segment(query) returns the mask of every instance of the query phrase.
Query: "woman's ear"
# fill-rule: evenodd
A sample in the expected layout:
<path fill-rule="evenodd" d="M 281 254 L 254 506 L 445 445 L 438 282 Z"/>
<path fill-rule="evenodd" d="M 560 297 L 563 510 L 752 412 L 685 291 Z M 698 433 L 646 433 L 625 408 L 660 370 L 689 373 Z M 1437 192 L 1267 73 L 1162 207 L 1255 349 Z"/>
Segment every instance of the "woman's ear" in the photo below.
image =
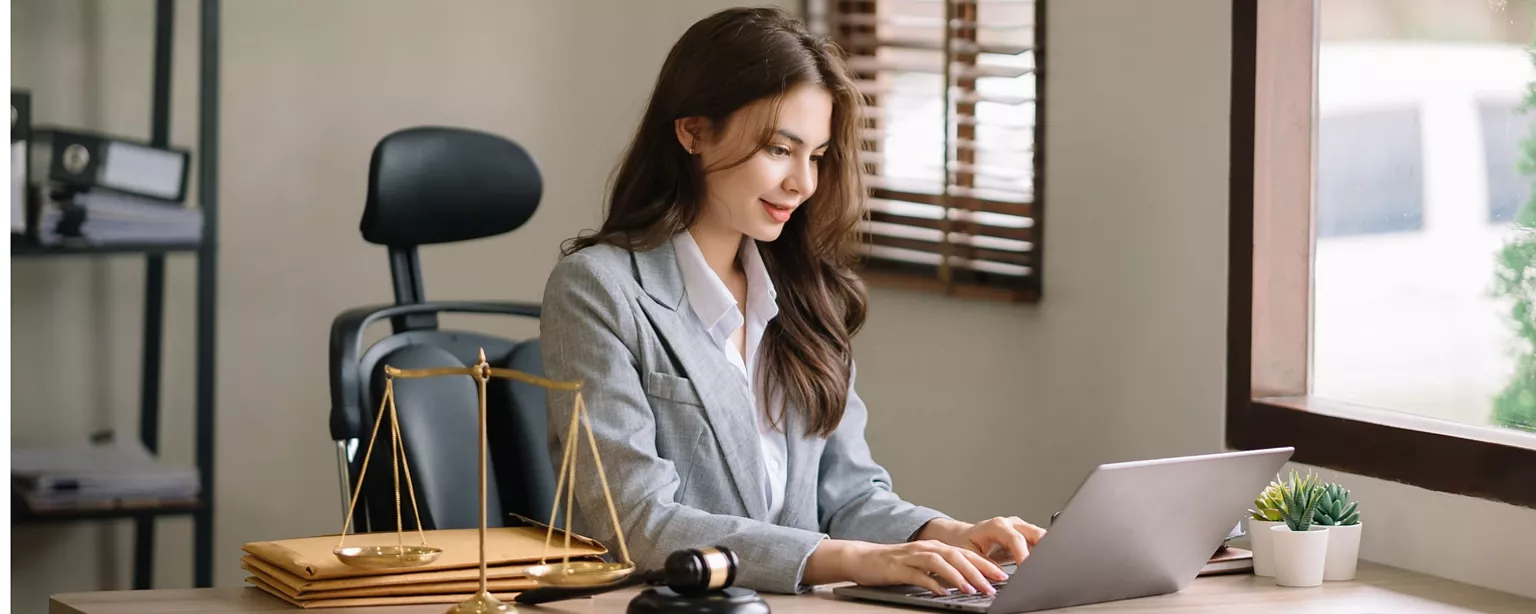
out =
<path fill-rule="evenodd" d="M 675 131 L 679 142 L 685 151 L 696 155 L 700 153 L 705 140 L 707 120 L 701 117 L 686 117 L 675 120 Z"/>

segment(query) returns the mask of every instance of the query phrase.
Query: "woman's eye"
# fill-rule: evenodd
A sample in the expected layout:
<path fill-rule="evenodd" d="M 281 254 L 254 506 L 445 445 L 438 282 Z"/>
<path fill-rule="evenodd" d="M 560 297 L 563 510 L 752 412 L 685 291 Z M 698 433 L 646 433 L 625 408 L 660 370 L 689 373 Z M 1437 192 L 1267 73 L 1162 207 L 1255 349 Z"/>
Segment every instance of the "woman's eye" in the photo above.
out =
<path fill-rule="evenodd" d="M 784 147 L 774 145 L 776 146 L 770 146 L 768 149 L 771 154 L 775 156 L 786 156 L 790 153 L 788 149 Z"/>
<path fill-rule="evenodd" d="M 821 162 L 823 157 L 819 155 L 811 157 L 811 163 L 819 165 Z"/>

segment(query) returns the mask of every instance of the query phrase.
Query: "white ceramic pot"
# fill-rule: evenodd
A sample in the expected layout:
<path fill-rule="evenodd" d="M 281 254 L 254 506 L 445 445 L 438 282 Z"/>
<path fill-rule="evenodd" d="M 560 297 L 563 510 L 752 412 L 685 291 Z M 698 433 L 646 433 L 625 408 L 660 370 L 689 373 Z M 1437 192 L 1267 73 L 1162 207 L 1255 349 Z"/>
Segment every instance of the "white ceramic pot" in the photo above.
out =
<path fill-rule="evenodd" d="M 1328 541 L 1324 574 L 1324 581 L 1352 581 L 1356 575 L 1359 548 L 1363 524 L 1356 524 L 1345 526 L 1327 526 Z"/>
<path fill-rule="evenodd" d="M 1270 528 L 1284 525 L 1280 522 L 1257 520 L 1250 517 L 1247 521 L 1247 533 L 1253 555 L 1253 566 L 1255 575 L 1263 577 L 1274 577 L 1272 538 Z"/>
<path fill-rule="evenodd" d="M 1329 534 L 1327 527 L 1314 525 L 1307 531 L 1293 531 L 1285 524 L 1270 528 L 1276 584 L 1281 586 L 1300 587 L 1314 587 L 1322 584 L 1328 550 Z"/>

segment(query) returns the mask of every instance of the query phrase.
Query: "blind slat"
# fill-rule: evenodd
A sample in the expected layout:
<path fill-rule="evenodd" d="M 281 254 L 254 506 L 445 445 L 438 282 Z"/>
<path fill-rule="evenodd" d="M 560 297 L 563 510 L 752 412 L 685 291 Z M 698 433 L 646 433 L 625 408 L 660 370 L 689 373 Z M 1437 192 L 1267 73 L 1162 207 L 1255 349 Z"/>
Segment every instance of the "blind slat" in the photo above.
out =
<path fill-rule="evenodd" d="M 967 234 L 973 236 L 984 236 L 1001 237 L 1016 240 L 1027 241 L 1029 234 L 1028 228 L 1021 228 L 990 226 L 974 222 L 964 221 L 951 221 L 951 229 L 961 234 Z M 870 211 L 870 221 L 890 224 L 937 230 L 942 230 L 942 221 L 925 217 L 917 217 L 907 216 L 881 211 Z"/>
<path fill-rule="evenodd" d="M 1033 123 L 1024 123 L 996 120 L 984 120 L 973 113 L 956 111 L 952 113 L 952 127 L 959 126 L 979 127 L 984 126 L 990 129 L 1009 131 L 1032 131 L 1035 127 Z M 884 119 L 897 117 L 909 111 L 894 107 L 890 108 L 878 105 L 867 105 L 860 111 L 863 117 Z M 955 131 L 951 129 L 951 136 Z"/>
<path fill-rule="evenodd" d="M 947 167 L 950 171 L 989 176 L 1007 180 L 1026 180 L 1031 176 L 1027 166 L 1012 165 L 1002 166 L 995 164 L 979 164 L 956 161 L 952 156 Z M 874 164 L 900 161 L 913 170 L 919 169 L 934 176 L 934 182 L 937 183 L 937 177 L 940 167 L 938 163 L 914 162 L 909 159 L 889 158 L 879 151 L 860 151 L 860 162 Z M 973 146 L 968 148 L 997 155 L 1010 154 L 1014 156 L 1028 154 L 1029 150 L 1002 150 Z M 954 148 L 950 148 L 953 157 Z"/>
<path fill-rule="evenodd" d="M 952 88 L 951 97 L 956 103 L 963 104 L 992 103 L 1011 106 L 1015 106 L 1035 102 L 1036 98 L 1032 96 L 985 93 L 974 91 L 965 91 L 960 88 Z M 934 95 L 932 91 L 915 89 L 908 90 L 902 89 L 896 89 L 873 80 L 856 80 L 855 83 L 862 93 L 882 98 L 888 96 L 930 98 Z"/>
<path fill-rule="evenodd" d="M 1027 228 L 989 226 L 975 222 L 963 221 L 951 221 L 951 229 L 960 233 L 975 236 L 992 236 L 1024 241 L 1028 241 L 1029 233 Z M 941 230 L 942 220 L 936 219 L 907 216 L 881 211 L 870 211 L 870 220 L 876 222 L 937 230 Z"/>
<path fill-rule="evenodd" d="M 1017 267 L 1009 270 L 1018 271 L 1027 270 L 1030 256 L 1026 253 L 991 249 L 967 245 L 953 245 L 949 246 L 951 257 L 959 260 L 951 263 L 974 269 L 991 265 L 1003 267 Z M 941 243 L 913 238 L 882 234 L 870 234 L 870 243 L 876 246 L 899 248 L 908 252 L 927 253 L 937 257 L 942 255 Z"/>
<path fill-rule="evenodd" d="M 949 218 L 954 221 L 970 221 L 989 226 L 1011 229 L 1025 229 L 1034 227 L 1035 219 L 1026 216 L 973 210 L 961 207 L 950 206 L 949 211 Z M 939 221 L 943 216 L 944 207 L 940 205 L 899 199 L 879 198 L 868 198 L 870 211 L 879 211 L 912 218 L 921 218 Z"/>
<path fill-rule="evenodd" d="M 1027 260 L 1027 253 L 1032 251 L 1032 245 L 1027 241 L 969 234 L 951 231 L 949 235 L 949 248 L 956 251 L 951 253 L 969 254 L 985 252 L 981 259 L 1024 264 Z M 861 224 L 861 229 L 868 234 L 921 242 L 925 249 L 930 249 L 936 252 L 941 251 L 941 240 L 945 233 L 941 230 L 873 220 Z"/>
<path fill-rule="evenodd" d="M 972 114 L 962 113 L 957 112 L 953 121 L 956 125 L 975 127 L 983 126 L 994 129 L 1013 131 L 1032 131 L 1035 126 L 1031 123 L 1017 123 L 998 121 L 989 121 L 983 120 Z"/>
<path fill-rule="evenodd" d="M 885 238 L 874 241 L 866 247 L 864 253 L 866 258 L 912 263 L 936 265 L 942 261 L 942 254 L 924 249 L 912 249 L 891 243 L 902 243 L 899 239 Z M 974 259 L 952 255 L 949 260 L 951 266 L 962 269 L 987 273 L 1020 277 L 1030 275 L 1031 266 Z"/>
<path fill-rule="evenodd" d="M 1001 167 L 987 166 L 951 161 L 948 168 L 951 173 L 965 173 L 973 176 L 979 182 L 985 182 L 987 187 L 1000 190 L 1015 191 L 1022 195 L 1029 192 L 1029 171 Z M 938 164 L 916 164 L 908 163 L 905 168 L 911 171 L 919 172 L 932 177 L 931 181 L 938 190 L 940 170 Z M 878 164 L 885 161 L 877 157 L 867 156 L 860 159 L 865 163 Z M 875 176 L 881 186 L 890 185 L 882 178 Z M 965 189 L 967 186 L 955 185 L 951 179 L 951 186 Z"/>
<path fill-rule="evenodd" d="M 912 15 L 879 16 L 859 13 L 843 13 L 837 17 L 839 25 L 870 27 L 928 28 L 938 31 L 945 22 L 943 18 Z M 949 21 L 952 30 L 976 30 L 1002 32 L 1028 30 L 1033 30 L 1033 23 L 1026 21 L 989 21 L 983 22 L 956 19 Z"/>
<path fill-rule="evenodd" d="M 1008 144 L 999 144 L 989 143 L 984 145 L 970 139 L 951 139 L 951 155 L 957 150 L 970 150 L 982 153 L 988 153 L 1014 155 L 1033 153 L 1034 149 L 1032 145 Z M 877 141 L 885 139 L 888 135 L 887 131 L 878 129 L 865 129 L 861 138 L 870 141 Z M 878 151 L 865 151 L 860 153 L 865 162 L 879 162 L 884 160 L 883 154 Z"/>
<path fill-rule="evenodd" d="M 865 73 L 888 72 L 901 72 L 935 74 L 943 74 L 944 68 L 942 61 L 937 63 L 911 59 L 888 59 L 857 55 L 847 58 L 847 65 L 856 72 Z M 952 79 L 1003 78 L 1017 78 L 1034 72 L 1034 67 L 987 64 L 971 65 L 952 61 Z"/>
<path fill-rule="evenodd" d="M 990 189 L 950 186 L 950 207 L 1030 217 L 1031 202 L 1029 194 Z M 939 186 L 933 185 L 930 192 L 926 187 L 916 190 L 903 188 L 918 187 L 910 185 L 922 181 L 909 181 L 905 186 L 901 180 L 877 176 L 865 175 L 865 183 L 872 188 L 871 194 L 876 197 L 938 205 L 943 205 Z M 1015 200 L 1004 200 L 1000 198 L 1005 196 Z"/>
<path fill-rule="evenodd" d="M 952 208 L 1028 218 L 1032 218 L 1032 203 L 1028 201 L 1006 201 L 978 199 L 965 194 L 951 192 L 950 203 Z M 917 203 L 938 206 L 943 206 L 942 196 L 937 193 L 906 191 L 877 186 L 871 190 L 871 195 L 876 198 Z"/>
<path fill-rule="evenodd" d="M 973 247 L 1011 253 L 1024 253 L 1032 250 L 1032 246 L 1028 241 L 957 232 L 951 230 L 948 234 L 948 242 L 953 246 Z M 872 220 L 861 223 L 862 227 L 867 233 L 927 241 L 938 245 L 946 234 L 942 230 L 880 221 Z"/>
<path fill-rule="evenodd" d="M 1034 225 L 1034 220 L 1027 217 L 951 208 L 948 217 L 953 231 L 1027 241 L 1030 239 L 1030 230 Z M 869 208 L 871 219 L 926 228 L 941 229 L 943 224 L 944 210 L 943 206 L 884 199 L 871 199 Z"/>
<path fill-rule="evenodd" d="M 855 48 L 866 47 L 877 47 L 936 51 L 943 49 L 943 40 L 939 37 L 930 38 L 896 37 L 883 38 L 867 35 L 857 35 L 849 38 L 849 45 Z M 1025 44 L 983 43 L 961 40 L 951 40 L 951 50 L 957 54 L 988 54 L 1013 56 L 1032 51 L 1033 47 Z"/>

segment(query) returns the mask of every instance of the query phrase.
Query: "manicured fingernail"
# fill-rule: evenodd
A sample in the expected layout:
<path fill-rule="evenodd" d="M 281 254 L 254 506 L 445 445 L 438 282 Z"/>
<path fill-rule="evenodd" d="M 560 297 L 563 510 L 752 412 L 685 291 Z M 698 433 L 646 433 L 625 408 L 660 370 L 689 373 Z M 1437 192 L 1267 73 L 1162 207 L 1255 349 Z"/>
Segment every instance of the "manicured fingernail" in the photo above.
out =
<path fill-rule="evenodd" d="M 975 594 L 976 590 L 973 586 L 967 583 L 963 585 L 963 589 L 966 594 Z"/>

